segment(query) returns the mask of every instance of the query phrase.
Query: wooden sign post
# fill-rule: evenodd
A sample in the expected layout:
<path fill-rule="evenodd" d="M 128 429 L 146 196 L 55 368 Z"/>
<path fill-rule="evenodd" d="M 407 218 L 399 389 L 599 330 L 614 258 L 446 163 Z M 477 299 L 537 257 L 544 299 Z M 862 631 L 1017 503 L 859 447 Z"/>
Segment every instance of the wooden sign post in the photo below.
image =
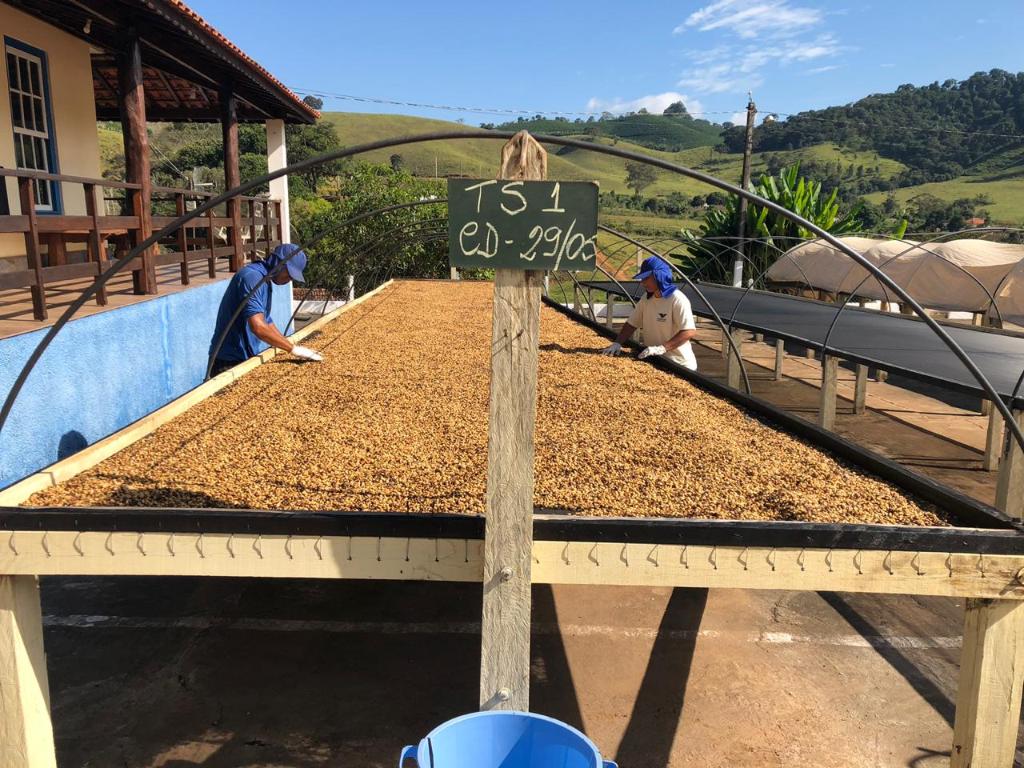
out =
<path fill-rule="evenodd" d="M 480 708 L 529 710 L 534 430 L 536 409 L 540 308 L 544 274 L 547 269 L 591 269 L 596 258 L 597 188 L 595 184 L 546 182 L 547 156 L 543 147 L 524 130 L 504 145 L 498 180 L 449 180 L 449 254 L 452 267 L 495 268 L 490 392 L 483 589 Z"/>

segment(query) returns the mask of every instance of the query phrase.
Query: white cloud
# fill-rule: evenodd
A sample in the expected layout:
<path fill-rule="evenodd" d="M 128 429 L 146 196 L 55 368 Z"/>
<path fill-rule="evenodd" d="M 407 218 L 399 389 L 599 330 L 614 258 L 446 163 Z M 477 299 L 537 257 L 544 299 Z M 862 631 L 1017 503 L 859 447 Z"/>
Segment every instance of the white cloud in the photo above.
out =
<path fill-rule="evenodd" d="M 673 30 L 674 34 L 680 34 L 691 28 L 703 32 L 722 30 L 746 39 L 753 39 L 761 37 L 784 37 L 793 36 L 822 22 L 825 15 L 821 9 L 794 5 L 788 0 L 764 0 L 750 4 L 737 0 L 718 0 L 693 12 L 685 21 Z"/>
<path fill-rule="evenodd" d="M 736 125 L 745 125 L 747 117 L 746 116 L 746 111 L 741 111 L 734 113 L 730 116 L 728 121 Z"/>
<path fill-rule="evenodd" d="M 819 67 L 813 68 L 806 71 L 806 74 L 819 74 L 835 70 L 841 67 L 838 65 L 827 65 Z"/>
<path fill-rule="evenodd" d="M 663 93 L 643 96 L 629 100 L 617 98 L 608 100 L 597 98 L 591 98 L 587 104 L 587 111 L 592 112 L 606 111 L 616 114 L 638 111 L 642 108 L 653 114 L 660 114 L 671 104 L 678 101 L 682 101 L 690 115 L 696 117 L 702 116 L 704 110 L 702 105 L 699 101 L 679 92 L 671 91 Z"/>

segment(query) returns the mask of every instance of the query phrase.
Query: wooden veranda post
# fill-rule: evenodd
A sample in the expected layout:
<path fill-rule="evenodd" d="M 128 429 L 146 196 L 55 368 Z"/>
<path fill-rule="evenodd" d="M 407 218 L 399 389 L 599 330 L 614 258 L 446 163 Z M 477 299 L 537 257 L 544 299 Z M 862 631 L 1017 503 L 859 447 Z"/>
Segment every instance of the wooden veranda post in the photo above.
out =
<path fill-rule="evenodd" d="M 43 631 L 38 581 L 36 576 L 0 576 L 0 765 L 4 768 L 55 768 L 56 762 L 50 708 L 46 662 L 43 646 Z"/>
<path fill-rule="evenodd" d="M 134 30 L 129 30 L 127 36 L 127 48 L 118 58 L 120 108 L 126 167 L 126 181 L 139 185 L 139 189 L 131 191 L 132 215 L 139 218 L 139 228 L 130 234 L 134 245 L 149 237 L 152 231 L 150 156 L 148 143 L 141 49 L 140 42 Z M 133 273 L 136 293 L 156 293 L 157 287 L 153 248 L 148 248 L 141 256 L 142 268 Z"/>
<path fill-rule="evenodd" d="M 533 467 L 540 309 L 543 270 L 496 269 L 495 273 L 492 335 L 483 591 L 480 708 L 529 710 L 532 522 L 533 510 Z M 510 180 L 545 180 L 547 172 L 546 150 L 524 130 L 511 139 L 502 149 L 499 178 Z"/>

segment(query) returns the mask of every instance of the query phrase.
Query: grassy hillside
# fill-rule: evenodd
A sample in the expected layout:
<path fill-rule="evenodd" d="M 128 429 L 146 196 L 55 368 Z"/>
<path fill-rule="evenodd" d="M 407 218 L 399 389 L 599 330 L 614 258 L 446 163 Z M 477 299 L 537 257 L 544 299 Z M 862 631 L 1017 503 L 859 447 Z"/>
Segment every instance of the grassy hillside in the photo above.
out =
<path fill-rule="evenodd" d="M 393 153 L 401 154 L 405 167 L 416 174 L 433 176 L 436 158 L 438 175 L 490 176 L 497 170 L 501 141 L 470 140 L 426 143 L 370 153 L 365 157 L 378 162 L 387 162 Z M 444 130 L 472 130 L 457 123 L 416 117 L 354 113 L 324 113 L 324 119 L 334 124 L 343 143 L 352 145 L 390 137 Z M 624 160 L 571 147 L 551 146 L 549 150 L 549 174 L 552 178 L 599 181 L 602 190 L 626 193 Z M 741 172 L 741 155 L 717 153 L 709 145 L 676 152 L 649 149 L 624 140 L 602 138 L 593 139 L 595 144 L 611 145 L 684 165 L 734 183 L 738 183 Z M 882 158 L 875 152 L 859 152 L 830 145 L 821 145 L 788 152 L 770 153 L 787 164 L 799 159 L 879 167 L 882 176 L 887 179 L 904 169 L 900 163 Z M 663 195 L 679 192 L 689 196 L 708 194 L 712 187 L 665 171 L 644 195 Z M 755 155 L 753 165 L 755 175 L 766 169 L 764 155 Z"/>
<path fill-rule="evenodd" d="M 990 223 L 1017 226 L 1024 224 L 1024 166 L 1019 166 L 1015 174 L 1004 171 L 994 177 L 977 175 L 971 176 L 962 176 L 949 181 L 928 183 L 899 189 L 894 192 L 895 197 L 901 205 L 917 195 L 930 194 L 947 201 L 952 201 L 963 198 L 972 198 L 983 194 L 991 198 L 992 203 L 981 207 L 989 211 L 991 219 Z M 883 191 L 866 196 L 868 200 L 877 203 L 883 202 L 889 194 Z"/>

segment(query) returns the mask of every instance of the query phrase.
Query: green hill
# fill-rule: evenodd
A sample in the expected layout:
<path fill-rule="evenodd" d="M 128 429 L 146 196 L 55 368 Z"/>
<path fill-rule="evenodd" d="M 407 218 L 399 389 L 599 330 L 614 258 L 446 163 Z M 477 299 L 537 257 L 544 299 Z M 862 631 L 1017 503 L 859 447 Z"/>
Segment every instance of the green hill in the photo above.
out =
<path fill-rule="evenodd" d="M 652 149 L 675 152 L 696 147 L 718 145 L 721 141 L 720 135 L 723 127 L 704 120 L 695 120 L 686 113 L 667 115 L 635 114 L 585 121 L 578 119 L 572 122 L 565 118 L 546 119 L 539 117 L 514 121 L 492 126 L 498 130 L 527 130 L 533 133 L 552 135 L 583 135 L 625 140 Z"/>

